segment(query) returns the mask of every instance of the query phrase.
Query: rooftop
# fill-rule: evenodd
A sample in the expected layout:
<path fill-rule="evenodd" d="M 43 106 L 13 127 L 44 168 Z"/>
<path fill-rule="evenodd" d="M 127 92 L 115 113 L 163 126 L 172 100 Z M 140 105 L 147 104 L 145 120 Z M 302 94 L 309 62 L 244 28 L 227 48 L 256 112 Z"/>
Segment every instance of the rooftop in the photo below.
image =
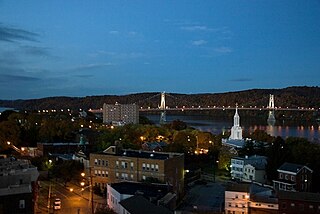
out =
<path fill-rule="evenodd" d="M 129 149 L 127 150 L 122 150 L 114 154 L 104 152 L 94 153 L 96 154 L 113 155 L 118 156 L 129 157 L 133 157 L 149 159 L 155 159 L 164 160 L 175 157 L 181 156 L 185 155 L 181 153 L 172 153 L 160 152 L 156 152 L 137 150 L 133 150 Z"/>
<path fill-rule="evenodd" d="M 284 191 L 280 191 L 278 194 L 279 200 L 283 200 L 283 199 L 287 200 L 291 200 L 304 201 L 315 202 L 319 203 L 320 201 L 320 195 L 319 193 L 301 192 L 294 192 Z"/>
<path fill-rule="evenodd" d="M 146 183 L 130 182 L 121 182 L 119 183 L 114 183 L 110 184 L 111 187 L 121 194 L 134 195 L 138 194 L 143 195 L 146 197 L 156 197 L 156 198 L 165 196 L 169 191 L 169 187 L 167 185 L 163 184 L 150 184 Z"/>
<path fill-rule="evenodd" d="M 309 168 L 303 165 L 291 163 L 286 162 L 284 163 L 280 166 L 278 170 L 291 172 L 294 173 L 298 173 L 301 169 L 305 167 L 307 169 L 312 172 L 313 171 Z"/>
<path fill-rule="evenodd" d="M 165 208 L 161 206 L 157 206 L 154 204 L 150 202 L 142 196 L 134 196 L 121 201 L 120 204 L 131 214 L 151 213 L 154 214 L 172 214 L 172 212 L 166 208 Z"/>

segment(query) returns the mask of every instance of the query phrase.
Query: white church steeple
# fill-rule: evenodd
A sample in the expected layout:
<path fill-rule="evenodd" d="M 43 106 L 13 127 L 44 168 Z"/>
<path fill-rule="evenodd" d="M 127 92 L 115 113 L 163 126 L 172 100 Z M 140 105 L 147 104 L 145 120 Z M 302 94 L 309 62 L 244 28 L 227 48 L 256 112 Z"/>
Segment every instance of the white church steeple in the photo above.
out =
<path fill-rule="evenodd" d="M 240 118 L 238 114 L 238 106 L 236 103 L 236 111 L 234 117 L 234 124 L 232 128 L 231 129 L 231 134 L 229 138 L 229 139 L 234 140 L 242 140 L 242 128 L 240 126 Z"/>

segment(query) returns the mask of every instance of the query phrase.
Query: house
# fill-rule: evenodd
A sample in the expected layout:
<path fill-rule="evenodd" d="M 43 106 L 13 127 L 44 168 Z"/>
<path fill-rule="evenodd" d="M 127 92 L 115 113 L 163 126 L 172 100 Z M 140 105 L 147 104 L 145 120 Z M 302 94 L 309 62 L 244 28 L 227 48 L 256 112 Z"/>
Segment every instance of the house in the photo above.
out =
<path fill-rule="evenodd" d="M 273 185 L 276 190 L 293 191 L 305 192 L 309 192 L 311 190 L 312 180 L 312 176 L 313 170 L 306 166 L 297 164 L 290 163 L 284 162 L 286 163 L 282 164 L 278 170 L 278 178 L 275 180 L 273 180 Z"/>
<path fill-rule="evenodd" d="M 103 189 L 105 188 L 107 184 L 120 182 L 122 181 L 145 182 L 150 181 L 154 183 L 164 183 L 172 186 L 173 190 L 177 195 L 177 197 L 181 197 L 184 193 L 184 154 L 180 153 L 175 153 L 155 152 L 136 150 L 123 150 L 119 144 L 115 146 L 111 146 L 102 152 L 90 154 L 90 165 L 93 178 L 93 184 Z"/>
<path fill-rule="evenodd" d="M 307 214 L 320 213 L 320 194 L 318 193 L 302 192 L 280 191 L 278 192 L 279 206 L 279 213 L 284 214 Z"/>
<path fill-rule="evenodd" d="M 151 184 L 136 182 L 122 182 L 118 183 L 107 184 L 107 203 L 109 207 L 118 213 L 122 213 L 121 210 L 120 202 L 137 195 L 142 196 L 149 202 L 155 204 L 161 204 L 172 209 L 175 209 L 176 196 L 170 191 L 170 187 L 165 184 Z"/>
<path fill-rule="evenodd" d="M 232 179 L 237 179 L 237 180 L 250 182 L 251 181 L 255 181 L 259 183 L 266 183 L 266 174 L 265 169 L 267 162 L 267 157 L 264 156 L 254 155 L 249 157 L 248 156 L 242 157 L 235 157 L 231 158 L 231 175 Z"/>
<path fill-rule="evenodd" d="M 120 207 L 120 212 L 118 213 L 131 214 L 140 214 L 144 213 L 161 214 L 173 214 L 173 212 L 164 207 L 158 205 L 158 206 L 152 203 L 142 196 L 138 195 L 126 199 L 124 200 L 119 203 Z"/>

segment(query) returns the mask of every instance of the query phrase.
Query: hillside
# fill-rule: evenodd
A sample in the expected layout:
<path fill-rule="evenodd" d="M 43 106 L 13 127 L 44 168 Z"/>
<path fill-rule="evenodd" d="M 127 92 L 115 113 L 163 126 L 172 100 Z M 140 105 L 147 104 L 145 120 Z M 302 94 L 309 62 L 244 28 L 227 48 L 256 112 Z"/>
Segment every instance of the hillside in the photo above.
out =
<path fill-rule="evenodd" d="M 236 102 L 241 106 L 265 106 L 268 104 L 269 94 L 274 94 L 275 98 L 275 105 L 285 107 L 297 107 L 302 106 L 307 108 L 311 107 L 318 108 L 320 107 L 320 87 L 308 87 L 290 87 L 282 89 L 255 89 L 242 91 L 223 93 L 189 94 L 173 94 L 169 93 L 166 97 L 166 103 L 168 107 L 183 106 L 234 106 Z M 124 95 L 120 96 L 114 95 L 97 96 L 77 97 L 51 97 L 39 99 L 19 100 L 0 100 L 0 106 L 27 110 L 71 108 L 69 109 L 94 109 L 101 108 L 105 102 L 106 103 L 113 104 L 117 102 L 123 104 L 136 103 L 140 106 L 147 107 L 155 107 L 159 105 L 160 101 L 160 92 L 155 92 L 153 93 L 143 93 Z"/>

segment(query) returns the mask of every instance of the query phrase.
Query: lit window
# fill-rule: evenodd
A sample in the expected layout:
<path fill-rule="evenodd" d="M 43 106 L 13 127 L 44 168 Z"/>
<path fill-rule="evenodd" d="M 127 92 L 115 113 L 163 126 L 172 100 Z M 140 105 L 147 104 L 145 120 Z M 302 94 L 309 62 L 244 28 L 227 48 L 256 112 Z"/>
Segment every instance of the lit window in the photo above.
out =
<path fill-rule="evenodd" d="M 146 165 L 145 164 L 144 162 L 142 165 L 143 170 L 145 170 Z"/>
<path fill-rule="evenodd" d="M 20 209 L 24 209 L 25 207 L 25 200 L 19 200 L 19 207 Z"/>
<path fill-rule="evenodd" d="M 99 160 L 95 159 L 95 165 L 97 165 L 98 161 Z"/>
<path fill-rule="evenodd" d="M 158 171 L 159 169 L 159 167 L 157 163 L 155 166 L 155 170 Z"/>
<path fill-rule="evenodd" d="M 146 180 L 146 176 L 143 175 L 142 178 L 144 180 Z"/>

